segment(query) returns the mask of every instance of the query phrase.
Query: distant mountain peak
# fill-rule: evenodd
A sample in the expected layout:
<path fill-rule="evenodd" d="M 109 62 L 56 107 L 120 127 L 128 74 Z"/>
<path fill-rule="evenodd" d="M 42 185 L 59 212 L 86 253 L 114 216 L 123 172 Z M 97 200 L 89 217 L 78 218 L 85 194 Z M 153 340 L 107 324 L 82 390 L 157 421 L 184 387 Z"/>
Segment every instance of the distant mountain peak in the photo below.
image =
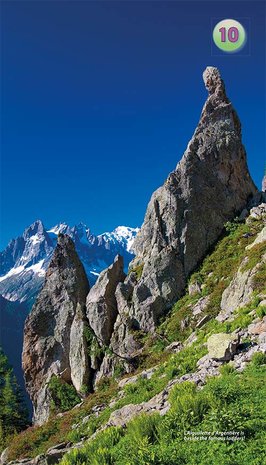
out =
<path fill-rule="evenodd" d="M 21 236 L 10 241 L 8 245 L 4 251 L 0 253 L 0 294 L 10 300 L 26 301 L 28 297 L 36 294 L 41 286 L 53 252 L 56 246 L 58 234 L 66 234 L 73 240 L 75 247 L 84 266 L 88 277 L 91 284 L 93 284 L 102 270 L 110 265 L 118 253 L 123 256 L 126 268 L 133 257 L 133 253 L 131 248 L 137 233 L 139 229 L 123 226 L 116 227 L 114 231 L 96 235 L 92 234 L 90 228 L 82 221 L 72 227 L 65 222 L 61 222 L 46 230 L 42 220 L 37 220 L 26 228 Z"/>

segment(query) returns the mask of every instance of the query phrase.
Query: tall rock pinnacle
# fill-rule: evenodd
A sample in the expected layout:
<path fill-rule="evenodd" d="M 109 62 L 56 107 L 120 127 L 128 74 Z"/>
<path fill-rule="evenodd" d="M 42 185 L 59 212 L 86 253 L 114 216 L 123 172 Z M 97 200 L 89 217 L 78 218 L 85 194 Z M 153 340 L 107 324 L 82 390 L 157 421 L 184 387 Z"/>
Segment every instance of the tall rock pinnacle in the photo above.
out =
<path fill-rule="evenodd" d="M 225 222 L 232 219 L 246 204 L 249 198 L 253 196 L 257 190 L 249 174 L 247 166 L 245 149 L 241 140 L 241 123 L 231 103 L 226 95 L 225 88 L 218 69 L 213 67 L 207 67 L 203 74 L 204 82 L 209 94 L 203 108 L 198 126 L 181 160 L 174 171 L 169 175 L 163 186 L 154 192 L 148 205 L 143 225 L 134 243 L 136 257 L 131 264 L 130 269 L 139 271 L 136 284 L 132 286 L 130 277 L 125 280 L 124 289 L 128 286 L 124 293 L 127 297 L 127 307 L 123 302 L 123 310 L 118 309 L 120 315 L 124 312 L 131 317 L 135 327 L 147 331 L 153 330 L 160 318 L 184 292 L 188 276 L 194 270 L 223 231 Z"/>
<path fill-rule="evenodd" d="M 34 408 L 34 421 L 37 425 L 48 419 L 50 408 L 49 380 L 54 375 L 69 383 L 73 383 L 78 393 L 83 386 L 88 384 L 90 375 L 89 371 L 88 354 L 84 331 L 87 324 L 85 307 L 86 299 L 89 289 L 89 284 L 83 266 L 78 257 L 71 239 L 67 235 L 59 234 L 58 242 L 51 261 L 46 273 L 45 282 L 36 302 L 26 321 L 24 333 L 23 364 L 26 386 L 32 400 Z"/>

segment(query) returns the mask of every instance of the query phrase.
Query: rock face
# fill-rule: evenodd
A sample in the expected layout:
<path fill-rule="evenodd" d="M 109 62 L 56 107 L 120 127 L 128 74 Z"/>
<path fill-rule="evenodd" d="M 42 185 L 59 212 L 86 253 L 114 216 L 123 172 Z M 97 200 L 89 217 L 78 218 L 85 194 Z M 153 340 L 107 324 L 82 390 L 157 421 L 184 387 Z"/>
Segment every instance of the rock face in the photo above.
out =
<path fill-rule="evenodd" d="M 100 344 L 105 345 L 109 344 L 118 312 L 117 309 L 117 303 L 115 293 L 118 283 L 123 282 L 126 276 L 123 270 L 124 265 L 122 256 L 118 255 L 115 259 L 112 265 L 101 273 L 96 283 L 92 288 L 88 296 L 86 306 L 87 304 L 87 315 L 90 325 L 94 332 Z"/>
<path fill-rule="evenodd" d="M 247 258 L 244 259 L 239 268 L 236 274 L 229 285 L 224 291 L 222 295 L 221 306 L 221 310 L 216 319 L 221 322 L 223 322 L 228 319 L 231 318 L 235 310 L 246 305 L 251 301 L 254 289 L 255 289 L 256 285 L 254 282 L 254 277 L 259 269 L 263 263 L 266 263 L 266 254 L 264 254 L 260 262 L 256 264 L 253 268 L 247 270 L 243 270 L 243 268 L 247 262 Z M 256 237 L 258 238 L 262 237 L 261 233 Z M 256 239 L 253 244 L 257 243 L 257 239 Z M 250 245 L 246 248 L 250 250 Z M 258 243 L 264 242 L 263 241 L 259 241 Z"/>
<path fill-rule="evenodd" d="M 53 375 L 60 377 L 65 381 L 74 385 L 79 392 L 81 385 L 89 383 L 89 365 L 86 360 L 87 349 L 84 334 L 86 297 L 89 291 L 89 284 L 83 267 L 76 253 L 72 240 L 67 235 L 59 234 L 58 242 L 46 274 L 44 285 L 32 310 L 26 321 L 24 333 L 23 357 L 23 366 L 27 390 L 32 400 L 34 408 L 34 422 L 39 425 L 49 417 L 50 407 L 49 381 Z"/>
<path fill-rule="evenodd" d="M 148 206 L 143 225 L 135 240 L 133 247 L 137 256 L 130 265 L 130 269 L 135 272 L 136 281 L 134 284 L 130 275 L 124 282 L 118 310 L 121 320 L 123 313 L 127 315 L 137 328 L 146 331 L 153 331 L 159 319 L 183 293 L 188 276 L 196 267 L 219 237 L 226 221 L 230 220 L 243 209 L 249 198 L 253 196 L 257 190 L 248 172 L 245 150 L 241 140 L 241 126 L 237 115 L 226 95 L 224 85 L 217 68 L 207 67 L 203 74 L 204 82 L 209 94 L 203 109 L 198 126 L 181 160 L 162 186 L 153 194 Z"/>

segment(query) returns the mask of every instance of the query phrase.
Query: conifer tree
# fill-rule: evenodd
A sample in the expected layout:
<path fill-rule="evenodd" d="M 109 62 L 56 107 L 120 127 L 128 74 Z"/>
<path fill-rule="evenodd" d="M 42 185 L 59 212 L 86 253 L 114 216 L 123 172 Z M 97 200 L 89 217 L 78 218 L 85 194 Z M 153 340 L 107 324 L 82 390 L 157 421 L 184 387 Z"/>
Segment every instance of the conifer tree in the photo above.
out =
<path fill-rule="evenodd" d="M 0 347 L 0 450 L 4 448 L 6 445 L 8 437 L 20 431 L 26 427 L 28 423 L 28 414 L 21 390 L 18 384 L 12 368 L 9 364 L 6 356 Z"/>

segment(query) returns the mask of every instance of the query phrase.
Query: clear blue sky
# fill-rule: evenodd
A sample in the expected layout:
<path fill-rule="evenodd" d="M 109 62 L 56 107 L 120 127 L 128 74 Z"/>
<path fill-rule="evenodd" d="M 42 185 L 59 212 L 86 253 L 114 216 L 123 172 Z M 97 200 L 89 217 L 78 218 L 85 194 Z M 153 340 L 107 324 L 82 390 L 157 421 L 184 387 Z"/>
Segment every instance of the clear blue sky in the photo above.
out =
<path fill-rule="evenodd" d="M 160 186 L 181 157 L 198 121 L 206 95 L 201 75 L 207 65 L 218 66 L 226 83 L 227 91 L 241 119 L 250 172 L 258 186 L 264 171 L 265 149 L 265 3 L 253 1 L 220 2 L 138 1 L 126 2 L 98 1 L 2 1 L 2 93 L 2 222 L 1 249 L 12 238 L 20 234 L 26 226 L 39 217 L 47 227 L 62 221 L 74 224 L 82 220 L 88 224 L 95 233 L 111 230 L 118 225 L 141 226 L 149 197 L 154 189 Z M 211 56 L 211 21 L 213 17 L 218 19 L 250 17 L 251 31 L 249 38 L 250 56 L 235 55 Z"/>

